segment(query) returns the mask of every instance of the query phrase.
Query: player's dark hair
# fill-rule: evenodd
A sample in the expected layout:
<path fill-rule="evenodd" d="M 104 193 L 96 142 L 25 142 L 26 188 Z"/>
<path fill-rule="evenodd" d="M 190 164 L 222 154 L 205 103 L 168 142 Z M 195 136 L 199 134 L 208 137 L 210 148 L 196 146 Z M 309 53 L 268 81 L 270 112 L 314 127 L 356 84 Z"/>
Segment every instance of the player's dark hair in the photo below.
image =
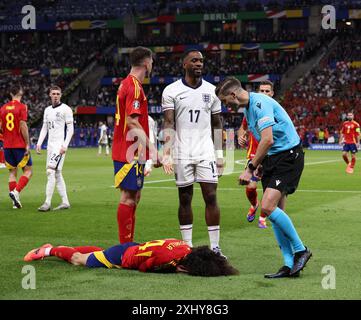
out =
<path fill-rule="evenodd" d="M 22 92 L 23 90 L 23 89 L 21 85 L 17 83 L 18 84 L 14 84 L 11 86 L 9 91 L 12 96 L 15 96 L 19 94 L 21 90 Z"/>
<path fill-rule="evenodd" d="M 183 61 L 187 58 L 190 53 L 195 52 L 200 52 L 201 54 L 201 51 L 197 49 L 193 48 L 194 49 L 189 49 L 185 51 L 182 57 L 182 61 Z"/>
<path fill-rule="evenodd" d="M 208 246 L 194 247 L 191 252 L 178 263 L 182 266 L 187 270 L 189 275 L 196 276 L 212 277 L 213 276 L 222 276 L 235 275 L 239 274 L 239 271 L 230 265 L 228 261 L 223 257 L 210 250 Z"/>
<path fill-rule="evenodd" d="M 151 50 L 148 48 L 142 47 L 140 46 L 135 48 L 131 51 L 129 56 L 130 64 L 133 67 L 141 66 L 141 65 L 146 58 L 152 58 L 153 54 Z"/>
<path fill-rule="evenodd" d="M 52 90 L 55 90 L 62 91 L 60 87 L 56 85 L 51 85 L 49 90 L 49 94 Z"/>
<path fill-rule="evenodd" d="M 243 88 L 242 87 L 241 83 L 237 78 L 233 77 L 227 77 L 216 86 L 215 93 L 218 97 L 221 95 L 225 96 L 229 94 L 231 89 L 235 87 Z"/>
<path fill-rule="evenodd" d="M 272 82 L 268 80 L 264 80 L 263 82 L 262 80 L 259 84 L 258 91 L 261 85 L 268 85 L 270 86 L 272 91 L 274 90 L 274 86 L 273 82 Z"/>

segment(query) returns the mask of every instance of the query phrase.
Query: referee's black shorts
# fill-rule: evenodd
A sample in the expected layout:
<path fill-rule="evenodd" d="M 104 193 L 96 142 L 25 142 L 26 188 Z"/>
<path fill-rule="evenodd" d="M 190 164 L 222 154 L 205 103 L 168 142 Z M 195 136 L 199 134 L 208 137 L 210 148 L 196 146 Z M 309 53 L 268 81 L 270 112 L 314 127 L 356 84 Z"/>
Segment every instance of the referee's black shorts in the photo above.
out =
<path fill-rule="evenodd" d="M 268 188 L 278 189 L 284 195 L 291 194 L 295 192 L 298 186 L 304 166 L 304 153 L 301 142 L 300 144 L 288 150 L 270 156 L 266 156 L 262 163 L 263 167 L 263 175 L 261 180 L 263 189 L 264 192 Z"/>

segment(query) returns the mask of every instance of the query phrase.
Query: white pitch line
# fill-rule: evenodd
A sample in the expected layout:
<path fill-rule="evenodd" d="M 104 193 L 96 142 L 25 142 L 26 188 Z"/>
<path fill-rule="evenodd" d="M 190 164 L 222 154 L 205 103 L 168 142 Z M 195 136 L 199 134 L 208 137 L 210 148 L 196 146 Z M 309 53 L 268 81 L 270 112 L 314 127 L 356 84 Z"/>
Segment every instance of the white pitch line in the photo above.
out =
<path fill-rule="evenodd" d="M 331 160 L 321 161 L 315 162 L 305 163 L 305 166 L 321 164 L 328 163 L 343 161 L 338 159 L 336 160 Z M 160 183 L 165 182 L 175 181 L 175 179 L 163 179 L 165 180 L 161 180 L 145 181 L 144 184 Z M 230 175 L 236 173 L 240 173 L 243 171 L 231 171 L 233 172 L 226 173 L 223 175 Z"/>
<path fill-rule="evenodd" d="M 310 190 L 302 189 L 297 189 L 296 192 L 300 192 L 325 193 L 344 193 L 361 194 L 361 191 L 347 190 L 318 190 L 308 189 Z M 176 186 L 172 187 L 157 187 L 147 186 L 146 189 L 160 189 L 173 190 L 178 188 Z M 222 191 L 239 191 L 241 190 L 241 186 L 240 188 L 217 188 L 217 190 Z M 195 187 L 196 190 L 201 190 L 201 188 L 199 187 Z M 262 191 L 262 189 L 257 189 L 258 191 Z"/>

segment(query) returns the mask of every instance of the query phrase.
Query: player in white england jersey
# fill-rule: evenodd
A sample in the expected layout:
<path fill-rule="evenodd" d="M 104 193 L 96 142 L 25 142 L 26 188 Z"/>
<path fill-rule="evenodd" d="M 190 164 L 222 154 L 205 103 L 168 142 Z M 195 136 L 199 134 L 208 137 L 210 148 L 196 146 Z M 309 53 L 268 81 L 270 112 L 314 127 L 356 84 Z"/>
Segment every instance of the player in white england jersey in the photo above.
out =
<path fill-rule="evenodd" d="M 100 136 L 98 142 L 98 155 L 101 155 L 103 145 L 105 148 L 105 153 L 107 157 L 109 154 L 109 147 L 108 140 L 107 127 L 104 123 L 100 122 L 99 124 Z"/>
<path fill-rule="evenodd" d="M 211 249 L 223 256 L 219 247 L 220 229 L 220 210 L 218 206 L 216 195 L 218 176 L 223 173 L 222 125 L 220 116 L 221 110 L 221 102 L 215 94 L 215 86 L 202 79 L 203 61 L 202 53 L 197 50 L 191 50 L 186 52 L 183 58 L 183 67 L 185 71 L 185 77 L 167 86 L 164 90 L 162 96 L 162 107 L 165 118 L 164 133 L 165 143 L 162 163 L 167 174 L 175 173 L 176 183 L 179 194 L 179 205 L 178 216 L 183 240 L 192 246 L 193 213 L 191 205 L 193 194 L 193 183 L 198 182 L 201 186 L 203 198 L 206 206 L 205 217 L 208 228 Z"/>
<path fill-rule="evenodd" d="M 54 191 L 56 185 L 62 200 L 61 204 L 52 210 L 70 209 L 70 204 L 67 195 L 65 182 L 62 173 L 63 166 L 66 152 L 74 132 L 73 117 L 73 112 L 69 106 L 61 102 L 61 97 L 62 93 L 60 87 L 56 86 L 51 86 L 50 91 L 51 105 L 46 108 L 44 112 L 43 125 L 41 130 L 36 148 L 36 152 L 40 154 L 42 144 L 47 134 L 48 136 L 47 151 L 47 174 L 46 199 L 43 205 L 37 209 L 42 212 L 50 211 L 51 206 L 51 202 Z M 65 134 L 65 126 L 66 128 L 66 137 Z"/>

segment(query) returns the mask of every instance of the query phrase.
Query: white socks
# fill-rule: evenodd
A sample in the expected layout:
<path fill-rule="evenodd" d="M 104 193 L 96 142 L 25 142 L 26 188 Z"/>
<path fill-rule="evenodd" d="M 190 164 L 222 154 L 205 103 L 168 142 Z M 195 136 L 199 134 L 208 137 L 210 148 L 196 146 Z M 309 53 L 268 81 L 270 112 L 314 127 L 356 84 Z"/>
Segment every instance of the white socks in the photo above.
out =
<path fill-rule="evenodd" d="M 212 250 L 217 247 L 219 248 L 220 230 L 220 226 L 218 225 L 216 226 L 208 226 L 208 232 L 210 241 L 210 245 Z"/>
<path fill-rule="evenodd" d="M 67 195 L 65 182 L 62 175 L 61 171 L 56 171 L 48 168 L 47 173 L 47 177 L 48 179 L 46 187 L 46 198 L 45 203 L 49 205 L 51 205 L 52 197 L 54 192 L 55 186 L 56 184 L 57 189 L 62 200 L 62 203 L 67 204 L 69 204 L 69 201 Z"/>
<path fill-rule="evenodd" d="M 106 155 L 109 155 L 109 147 L 107 144 L 105 148 L 106 150 Z"/>
<path fill-rule="evenodd" d="M 54 191 L 56 182 L 55 171 L 56 170 L 48 169 L 47 170 L 47 179 L 48 179 L 46 187 L 46 198 L 45 203 L 48 203 L 46 204 L 51 205 L 52 198 Z"/>
<path fill-rule="evenodd" d="M 188 224 L 190 225 L 180 225 L 180 229 L 183 241 L 184 241 L 191 247 L 193 247 L 192 240 L 192 224 Z"/>
<path fill-rule="evenodd" d="M 56 174 L 56 183 L 57 189 L 62 200 L 62 203 L 67 204 L 69 204 L 69 201 L 67 195 L 66 187 L 65 182 L 63 178 L 62 173 L 61 171 L 57 171 Z"/>
<path fill-rule="evenodd" d="M 210 246 L 212 250 L 217 247 L 219 248 L 220 230 L 220 226 L 218 225 L 216 226 L 208 226 L 208 231 L 210 242 Z M 192 230 L 193 224 L 188 224 L 190 225 L 180 225 L 180 229 L 183 241 L 184 241 L 191 247 L 193 247 L 192 242 Z"/>

